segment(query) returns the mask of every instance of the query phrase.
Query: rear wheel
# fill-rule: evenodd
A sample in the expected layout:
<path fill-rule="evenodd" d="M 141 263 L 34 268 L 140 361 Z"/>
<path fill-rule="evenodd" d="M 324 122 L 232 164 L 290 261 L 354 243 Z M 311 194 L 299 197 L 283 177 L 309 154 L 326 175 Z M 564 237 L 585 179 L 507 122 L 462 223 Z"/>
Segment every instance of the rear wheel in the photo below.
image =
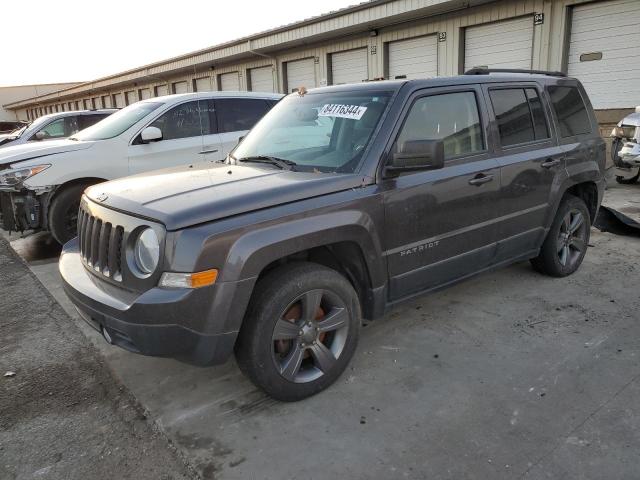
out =
<path fill-rule="evenodd" d="M 640 168 L 638 168 L 635 174 L 631 173 L 631 176 L 616 176 L 616 182 L 620 184 L 635 184 L 638 180 L 640 177 Z"/>
<path fill-rule="evenodd" d="M 345 369 L 356 348 L 361 318 L 360 307 L 357 295 L 350 283 L 339 273 L 323 266 L 309 263 L 292 263 L 279 268 L 265 276 L 257 285 L 236 345 L 236 357 L 241 370 L 259 387 L 272 397 L 285 401 L 297 401 L 317 393 L 331 385 Z"/>
<path fill-rule="evenodd" d="M 551 276 L 562 277 L 574 273 L 580 266 L 586 253 L 589 240 L 591 223 L 588 209 L 583 199 L 568 194 L 562 199 L 554 220 L 538 256 L 530 261 L 537 271 Z"/>
<path fill-rule="evenodd" d="M 77 223 L 80 200 L 84 191 L 91 184 L 76 184 L 70 186 L 64 187 L 54 196 L 49 209 L 49 228 L 54 239 L 62 245 L 77 236 Z"/>

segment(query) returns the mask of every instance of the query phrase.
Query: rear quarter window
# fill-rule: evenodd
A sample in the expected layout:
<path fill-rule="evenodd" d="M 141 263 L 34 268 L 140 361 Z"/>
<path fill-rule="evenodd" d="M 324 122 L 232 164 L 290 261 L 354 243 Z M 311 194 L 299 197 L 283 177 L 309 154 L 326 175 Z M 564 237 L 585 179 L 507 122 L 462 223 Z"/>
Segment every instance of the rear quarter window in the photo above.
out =
<path fill-rule="evenodd" d="M 570 137 L 578 135 L 587 134 L 592 132 L 590 119 L 583 99 L 578 88 L 565 86 L 549 86 L 548 90 L 550 97 L 552 106 L 558 120 L 560 133 L 560 137 Z"/>

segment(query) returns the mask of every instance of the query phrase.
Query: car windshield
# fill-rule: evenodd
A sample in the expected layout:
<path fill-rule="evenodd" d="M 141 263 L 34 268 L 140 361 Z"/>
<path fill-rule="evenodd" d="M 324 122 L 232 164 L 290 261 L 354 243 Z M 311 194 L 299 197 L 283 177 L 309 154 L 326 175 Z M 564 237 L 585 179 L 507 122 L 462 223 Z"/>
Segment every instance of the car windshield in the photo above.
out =
<path fill-rule="evenodd" d="M 75 140 L 90 141 L 110 139 L 121 134 L 150 113 L 164 104 L 160 102 L 138 102 L 123 109 L 107 117 L 94 125 L 79 132 L 70 139 Z"/>
<path fill-rule="evenodd" d="M 350 92 L 328 92 L 299 94 L 295 93 L 284 98 L 258 123 L 232 153 L 233 158 L 240 162 L 244 159 L 267 156 L 295 163 L 294 170 L 353 173 L 358 167 L 362 156 L 383 113 L 386 109 L 391 93 L 387 91 Z"/>

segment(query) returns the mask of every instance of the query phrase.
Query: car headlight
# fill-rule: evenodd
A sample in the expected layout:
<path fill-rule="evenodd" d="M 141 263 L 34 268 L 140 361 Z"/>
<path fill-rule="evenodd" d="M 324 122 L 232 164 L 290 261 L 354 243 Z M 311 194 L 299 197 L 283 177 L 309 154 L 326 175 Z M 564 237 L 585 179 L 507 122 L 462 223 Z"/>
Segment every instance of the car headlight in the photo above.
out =
<path fill-rule="evenodd" d="M 150 274 L 155 271 L 159 263 L 160 255 L 160 243 L 157 235 L 153 229 L 148 227 L 139 234 L 134 247 L 134 260 L 137 268 L 144 274 Z"/>
<path fill-rule="evenodd" d="M 8 169 L 0 172 L 0 185 L 14 186 L 25 181 L 27 179 L 45 170 L 51 166 L 50 164 L 43 164 L 45 165 L 40 165 L 16 169 Z"/>

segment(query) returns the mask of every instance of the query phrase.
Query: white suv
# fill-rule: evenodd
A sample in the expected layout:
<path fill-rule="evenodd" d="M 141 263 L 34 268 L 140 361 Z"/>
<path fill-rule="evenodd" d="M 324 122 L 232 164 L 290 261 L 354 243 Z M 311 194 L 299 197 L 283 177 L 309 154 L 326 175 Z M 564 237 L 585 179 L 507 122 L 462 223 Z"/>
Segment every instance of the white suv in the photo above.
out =
<path fill-rule="evenodd" d="M 8 231 L 49 230 L 58 242 L 64 243 L 76 235 L 77 212 L 82 192 L 89 186 L 100 182 L 151 170 L 203 161 L 223 160 L 238 141 L 283 96 L 279 94 L 246 92 L 204 92 L 166 96 L 136 102 L 66 140 L 6 147 L 0 150 L 0 209 L 3 227 Z"/>

